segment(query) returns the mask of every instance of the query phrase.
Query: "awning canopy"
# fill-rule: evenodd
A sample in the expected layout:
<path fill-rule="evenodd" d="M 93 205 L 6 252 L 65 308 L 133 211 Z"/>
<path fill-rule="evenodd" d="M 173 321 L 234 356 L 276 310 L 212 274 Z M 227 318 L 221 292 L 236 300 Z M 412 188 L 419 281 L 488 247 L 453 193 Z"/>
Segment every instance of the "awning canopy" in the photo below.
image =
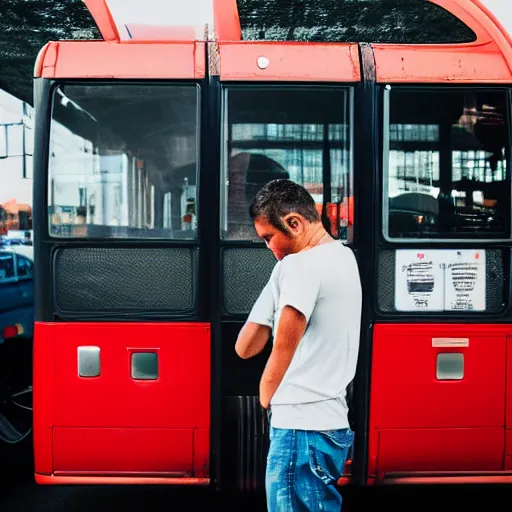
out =
<path fill-rule="evenodd" d="M 27 103 L 33 105 L 33 75 L 34 63 L 41 48 L 48 42 L 62 39 L 75 40 L 102 39 L 94 20 L 82 0 L 10 0 L 2 3 L 0 22 L 0 88 Z"/>

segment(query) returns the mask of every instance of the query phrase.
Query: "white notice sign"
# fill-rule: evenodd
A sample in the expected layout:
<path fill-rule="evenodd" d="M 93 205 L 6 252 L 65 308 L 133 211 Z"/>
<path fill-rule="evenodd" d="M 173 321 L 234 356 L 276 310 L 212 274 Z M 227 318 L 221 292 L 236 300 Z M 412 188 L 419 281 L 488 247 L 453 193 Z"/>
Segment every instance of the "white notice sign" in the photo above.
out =
<path fill-rule="evenodd" d="M 441 251 L 429 250 L 397 250 L 396 254 L 395 273 L 395 307 L 397 311 L 442 311 L 444 307 L 444 282 L 443 255 Z"/>
<path fill-rule="evenodd" d="M 445 309 L 453 311 L 455 310 L 470 311 L 484 311 L 486 308 L 486 275 L 485 250 L 469 250 L 457 250 L 449 251 L 449 257 L 445 257 Z"/>

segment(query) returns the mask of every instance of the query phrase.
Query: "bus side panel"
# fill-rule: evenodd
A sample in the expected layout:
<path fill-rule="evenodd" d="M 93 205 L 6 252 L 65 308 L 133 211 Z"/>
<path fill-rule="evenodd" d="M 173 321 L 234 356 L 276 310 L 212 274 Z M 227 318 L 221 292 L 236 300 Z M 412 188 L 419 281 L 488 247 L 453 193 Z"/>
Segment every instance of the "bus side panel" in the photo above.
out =
<path fill-rule="evenodd" d="M 35 388 L 44 380 L 53 379 L 53 415 L 52 419 L 54 472 L 70 474 L 98 472 L 105 474 L 180 474 L 193 477 L 195 460 L 209 460 L 208 432 L 210 427 L 210 328 L 208 324 L 188 323 L 53 323 L 53 350 L 48 350 L 53 361 L 53 373 L 41 367 L 43 360 L 35 358 L 36 373 Z M 40 414 L 47 409 L 46 403 L 39 394 L 35 401 L 35 409 Z"/>
<path fill-rule="evenodd" d="M 54 370 L 54 336 L 53 325 L 35 322 L 34 328 L 33 353 L 33 401 L 34 405 L 33 418 L 34 458 L 35 472 L 41 474 L 51 474 L 53 470 L 53 456 L 52 427 L 54 390 L 53 386 Z"/>
<path fill-rule="evenodd" d="M 508 429 L 512 429 L 512 337 L 507 337 L 507 377 L 506 400 L 506 426 Z"/>
<path fill-rule="evenodd" d="M 504 429 L 499 427 L 488 427 L 484 428 L 392 429 L 384 429 L 380 430 L 379 473 L 410 471 L 497 471 L 503 469 L 503 459 L 505 436 Z"/>
<path fill-rule="evenodd" d="M 193 476 L 193 429 L 141 428 L 54 428 L 54 474 L 91 473 L 119 473 L 162 474 L 181 476 Z"/>
<path fill-rule="evenodd" d="M 194 455 L 193 466 L 194 476 L 197 478 L 208 478 L 210 474 L 209 466 L 210 460 L 209 454 L 210 454 L 210 429 L 199 429 L 194 431 L 193 446 L 194 446 L 193 455 Z"/>
<path fill-rule="evenodd" d="M 512 470 L 512 337 L 507 337 L 507 375 L 506 404 L 506 434 L 505 463 L 505 470 Z"/>
<path fill-rule="evenodd" d="M 506 436 L 505 441 L 506 445 L 505 460 L 505 465 L 504 469 L 509 471 L 512 470 L 512 429 L 507 429 L 506 432 Z"/>
<path fill-rule="evenodd" d="M 449 471 L 503 469 L 505 433 L 506 337 L 503 327 L 461 325 L 376 325 L 374 331 L 372 365 L 370 437 L 378 431 L 378 441 L 371 444 L 369 456 L 370 468 L 377 466 L 376 472 L 445 470 Z"/>

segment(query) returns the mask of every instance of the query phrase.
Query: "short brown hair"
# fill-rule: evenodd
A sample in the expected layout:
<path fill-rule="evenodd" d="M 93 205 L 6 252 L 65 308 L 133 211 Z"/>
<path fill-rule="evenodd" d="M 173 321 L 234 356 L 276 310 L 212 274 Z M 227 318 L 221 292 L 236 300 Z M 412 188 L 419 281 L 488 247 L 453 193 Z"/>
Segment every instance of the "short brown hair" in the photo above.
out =
<path fill-rule="evenodd" d="M 296 213 L 300 215 L 310 222 L 320 222 L 320 217 L 318 213 L 314 199 L 308 191 L 302 186 L 288 179 L 276 179 L 265 184 L 259 191 L 254 198 L 250 206 L 249 211 L 250 216 L 253 221 L 258 218 L 263 217 L 275 227 L 283 232 L 288 233 L 286 227 L 282 221 L 282 217 L 292 213 Z"/>

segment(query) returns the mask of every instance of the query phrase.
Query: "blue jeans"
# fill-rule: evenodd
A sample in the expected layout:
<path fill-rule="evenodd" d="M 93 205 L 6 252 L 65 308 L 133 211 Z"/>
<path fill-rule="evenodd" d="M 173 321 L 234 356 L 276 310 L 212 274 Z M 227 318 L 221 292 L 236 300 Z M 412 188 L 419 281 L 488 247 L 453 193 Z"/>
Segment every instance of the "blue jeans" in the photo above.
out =
<path fill-rule="evenodd" d="M 338 479 L 343 473 L 345 463 L 353 441 L 353 432 L 349 429 L 325 431 L 310 431 L 281 429 L 270 427 L 270 446 L 267 459 L 266 480 L 267 507 L 269 512 L 313 512 L 320 511 L 337 512 L 341 510 L 342 498 L 335 486 Z"/>

